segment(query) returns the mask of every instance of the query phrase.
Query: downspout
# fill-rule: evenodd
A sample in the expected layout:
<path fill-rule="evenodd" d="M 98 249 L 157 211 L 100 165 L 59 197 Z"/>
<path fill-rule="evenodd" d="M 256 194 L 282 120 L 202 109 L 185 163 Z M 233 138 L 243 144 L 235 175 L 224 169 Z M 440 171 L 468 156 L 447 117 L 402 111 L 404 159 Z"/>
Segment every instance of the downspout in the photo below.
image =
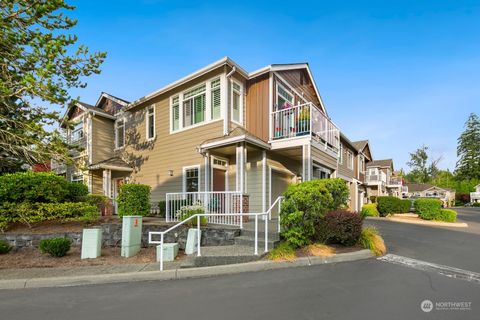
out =
<path fill-rule="evenodd" d="M 229 93 L 232 86 L 232 81 L 231 77 L 236 71 L 236 66 L 233 66 L 231 71 L 226 75 L 227 83 L 227 90 L 226 94 L 227 98 L 227 105 L 225 109 L 224 128 L 224 136 L 228 135 L 229 131 L 229 127 L 230 113 L 229 114 L 230 108 L 231 98 Z"/>

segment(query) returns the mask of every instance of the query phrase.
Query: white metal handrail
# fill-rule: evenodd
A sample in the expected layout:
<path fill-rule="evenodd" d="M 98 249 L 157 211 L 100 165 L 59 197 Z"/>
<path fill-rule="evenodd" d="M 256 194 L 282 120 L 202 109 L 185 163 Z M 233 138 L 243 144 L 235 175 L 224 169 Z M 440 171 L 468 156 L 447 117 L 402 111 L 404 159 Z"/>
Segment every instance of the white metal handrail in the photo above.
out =
<path fill-rule="evenodd" d="M 264 251 L 268 253 L 268 222 L 271 218 L 271 212 L 274 206 L 279 202 L 278 229 L 280 233 L 280 216 L 281 202 L 284 197 L 280 196 L 275 201 L 266 212 L 262 213 L 229 213 L 217 214 L 207 213 L 197 214 L 193 215 L 169 228 L 163 231 L 150 231 L 148 235 L 148 240 L 149 244 L 160 244 L 160 271 L 163 271 L 163 260 L 164 238 L 165 234 L 181 226 L 192 219 L 197 218 L 197 256 L 201 256 L 201 251 L 200 247 L 201 245 L 200 222 L 201 221 L 200 217 L 204 216 L 208 217 L 223 216 L 240 216 L 241 218 L 244 216 L 255 216 L 255 227 L 254 254 L 258 255 L 258 216 L 264 216 L 264 223 L 265 227 L 264 236 L 265 247 Z M 152 235 L 160 235 L 160 241 L 156 240 L 152 240 Z"/>

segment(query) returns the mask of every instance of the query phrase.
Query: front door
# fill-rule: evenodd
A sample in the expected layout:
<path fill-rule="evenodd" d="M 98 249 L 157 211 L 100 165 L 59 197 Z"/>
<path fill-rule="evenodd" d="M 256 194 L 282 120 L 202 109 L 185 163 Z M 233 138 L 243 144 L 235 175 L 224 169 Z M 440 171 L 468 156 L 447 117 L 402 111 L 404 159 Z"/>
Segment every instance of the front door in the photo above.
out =
<path fill-rule="evenodd" d="M 226 170 L 217 168 L 213 168 L 213 172 L 212 173 L 213 177 L 212 182 L 212 191 L 220 192 L 225 191 L 225 184 Z"/>

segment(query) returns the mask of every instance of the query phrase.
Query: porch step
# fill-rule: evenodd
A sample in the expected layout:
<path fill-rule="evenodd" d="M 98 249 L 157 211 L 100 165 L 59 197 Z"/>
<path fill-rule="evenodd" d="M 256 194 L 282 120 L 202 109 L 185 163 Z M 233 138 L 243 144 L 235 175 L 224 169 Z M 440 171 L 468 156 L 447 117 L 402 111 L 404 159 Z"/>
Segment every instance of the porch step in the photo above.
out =
<path fill-rule="evenodd" d="M 259 250 L 259 255 L 254 255 L 254 246 L 230 245 L 232 246 L 223 246 L 201 247 L 201 256 L 197 257 L 196 254 L 187 257 L 180 267 L 182 268 L 201 267 L 242 263 L 254 261 L 261 259 L 265 254 L 263 250 Z"/>
<path fill-rule="evenodd" d="M 247 246 L 251 248 L 254 248 L 255 240 L 253 235 L 253 237 L 242 235 L 243 236 L 235 237 L 235 245 L 238 245 Z M 275 247 L 280 243 L 280 239 L 271 239 L 269 234 L 268 245 L 269 250 L 270 250 Z M 265 247 L 265 242 L 263 237 L 259 236 L 258 241 L 259 251 L 263 251 L 264 245 Z"/>
<path fill-rule="evenodd" d="M 240 235 L 254 239 L 255 235 L 255 231 L 253 230 L 242 229 L 240 232 Z M 273 241 L 274 240 L 280 240 L 280 237 L 278 232 L 276 231 L 278 230 L 272 231 L 269 230 L 268 235 L 268 239 Z M 264 229 L 262 227 L 261 231 L 259 228 L 258 234 L 259 240 L 262 239 L 266 238 L 265 237 Z"/>

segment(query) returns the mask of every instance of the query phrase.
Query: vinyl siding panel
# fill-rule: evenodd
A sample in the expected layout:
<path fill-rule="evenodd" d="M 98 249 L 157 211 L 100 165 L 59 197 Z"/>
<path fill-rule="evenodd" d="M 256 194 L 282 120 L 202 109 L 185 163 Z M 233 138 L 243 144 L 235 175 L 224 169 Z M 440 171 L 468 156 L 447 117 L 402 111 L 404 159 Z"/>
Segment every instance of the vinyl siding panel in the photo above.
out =
<path fill-rule="evenodd" d="M 333 170 L 337 170 L 337 159 L 334 157 L 318 149 L 312 145 L 311 150 L 311 154 L 312 160 L 317 162 L 322 165 L 327 167 Z"/>
<path fill-rule="evenodd" d="M 97 116 L 92 118 L 92 163 L 97 163 L 97 162 L 111 158 L 114 154 L 114 121 L 112 120 Z"/>

